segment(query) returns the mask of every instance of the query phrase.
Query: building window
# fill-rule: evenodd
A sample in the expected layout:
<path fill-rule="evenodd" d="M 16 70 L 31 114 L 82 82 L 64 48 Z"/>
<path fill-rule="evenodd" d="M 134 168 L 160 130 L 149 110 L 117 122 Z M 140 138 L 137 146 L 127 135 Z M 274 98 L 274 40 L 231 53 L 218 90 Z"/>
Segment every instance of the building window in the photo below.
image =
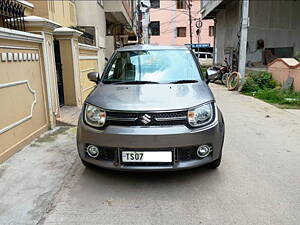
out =
<path fill-rule="evenodd" d="M 83 34 L 79 37 L 78 41 L 79 43 L 91 45 L 96 46 L 96 31 L 94 26 L 78 26 L 74 28 L 82 32 Z"/>
<path fill-rule="evenodd" d="M 177 37 L 186 37 L 186 27 L 177 27 Z"/>
<path fill-rule="evenodd" d="M 153 36 L 159 36 L 160 34 L 160 21 L 151 21 L 150 25 L 149 23 L 150 30 L 150 34 Z"/>
<path fill-rule="evenodd" d="M 214 36 L 214 26 L 209 26 L 209 36 L 212 37 Z"/>
<path fill-rule="evenodd" d="M 151 8 L 160 8 L 160 0 L 150 0 Z"/>
<path fill-rule="evenodd" d="M 186 0 L 177 0 L 177 5 L 176 3 L 177 9 L 186 9 L 186 3 L 187 5 Z"/>

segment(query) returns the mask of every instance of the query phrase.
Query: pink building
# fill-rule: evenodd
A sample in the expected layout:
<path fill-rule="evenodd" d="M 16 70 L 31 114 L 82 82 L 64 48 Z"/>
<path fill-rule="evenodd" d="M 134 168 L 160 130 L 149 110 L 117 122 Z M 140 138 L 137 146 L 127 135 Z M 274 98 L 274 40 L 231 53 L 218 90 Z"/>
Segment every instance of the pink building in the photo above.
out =
<path fill-rule="evenodd" d="M 189 1 L 191 5 L 192 25 L 192 43 L 195 44 L 199 43 L 204 44 L 209 44 L 212 48 L 214 40 L 213 37 L 214 24 L 213 20 L 203 20 L 200 30 L 199 40 L 198 41 L 196 22 L 201 19 L 200 8 L 200 0 L 151 0 L 150 19 L 150 44 L 169 45 L 181 45 L 190 44 L 190 37 L 189 16 L 189 12 L 188 5 Z"/>

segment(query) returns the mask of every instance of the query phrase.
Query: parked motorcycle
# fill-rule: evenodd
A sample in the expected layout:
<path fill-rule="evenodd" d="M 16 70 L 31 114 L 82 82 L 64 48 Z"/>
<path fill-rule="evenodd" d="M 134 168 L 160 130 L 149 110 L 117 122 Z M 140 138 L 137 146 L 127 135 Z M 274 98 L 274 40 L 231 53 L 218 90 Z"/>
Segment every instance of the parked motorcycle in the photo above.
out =
<path fill-rule="evenodd" d="M 207 77 L 212 83 L 218 80 L 219 80 L 225 85 L 227 84 L 227 80 L 232 71 L 231 65 L 228 62 L 227 58 L 226 57 L 224 61 L 225 65 L 226 66 L 213 66 L 208 68 L 207 71 Z"/>

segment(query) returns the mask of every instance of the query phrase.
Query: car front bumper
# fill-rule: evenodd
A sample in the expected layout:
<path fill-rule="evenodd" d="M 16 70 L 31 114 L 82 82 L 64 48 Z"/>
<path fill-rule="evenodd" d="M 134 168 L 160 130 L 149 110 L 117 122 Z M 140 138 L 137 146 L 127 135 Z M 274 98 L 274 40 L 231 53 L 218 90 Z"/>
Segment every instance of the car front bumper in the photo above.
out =
<path fill-rule="evenodd" d="M 77 132 L 77 143 L 79 155 L 82 160 L 103 168 L 118 170 L 143 171 L 148 171 L 179 170 L 197 167 L 210 163 L 218 159 L 221 153 L 224 139 L 224 121 L 221 113 L 218 109 L 218 115 L 215 121 L 210 125 L 204 128 L 198 129 L 190 129 L 185 126 L 147 127 L 132 127 L 110 126 L 102 130 L 95 129 L 85 124 L 81 114 Z M 129 165 L 121 162 L 121 149 L 144 150 L 149 150 L 153 151 L 161 149 L 172 149 L 174 158 L 173 162 L 165 165 L 157 164 L 145 165 L 147 164 L 139 164 Z M 203 159 L 193 157 L 189 160 L 183 159 L 182 161 L 179 155 L 186 154 L 182 151 L 186 151 L 190 148 L 195 148 L 204 144 L 208 144 L 212 146 L 212 153 Z M 101 147 L 110 148 L 105 151 L 114 151 L 110 160 L 94 159 L 88 156 L 85 149 L 87 145 L 93 145 Z M 194 156 L 195 154 L 191 151 Z"/>

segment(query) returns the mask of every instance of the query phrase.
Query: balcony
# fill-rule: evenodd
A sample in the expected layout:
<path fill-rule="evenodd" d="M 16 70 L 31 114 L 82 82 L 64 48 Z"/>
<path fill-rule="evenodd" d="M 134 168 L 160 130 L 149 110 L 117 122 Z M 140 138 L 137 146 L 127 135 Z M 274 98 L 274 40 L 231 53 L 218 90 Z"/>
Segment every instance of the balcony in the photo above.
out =
<path fill-rule="evenodd" d="M 121 0 L 111 0 L 107 1 L 104 1 L 104 9 L 108 19 L 114 20 L 121 24 L 126 25 L 132 25 L 132 12 L 131 8 L 130 1 L 125 0 L 119 1 Z"/>
<path fill-rule="evenodd" d="M 34 7 L 32 4 L 26 1 L 16 0 L 1 0 L 0 3 L 0 27 L 4 27 L 6 28 L 18 30 L 25 31 L 24 20 L 24 16 L 31 15 Z"/>

